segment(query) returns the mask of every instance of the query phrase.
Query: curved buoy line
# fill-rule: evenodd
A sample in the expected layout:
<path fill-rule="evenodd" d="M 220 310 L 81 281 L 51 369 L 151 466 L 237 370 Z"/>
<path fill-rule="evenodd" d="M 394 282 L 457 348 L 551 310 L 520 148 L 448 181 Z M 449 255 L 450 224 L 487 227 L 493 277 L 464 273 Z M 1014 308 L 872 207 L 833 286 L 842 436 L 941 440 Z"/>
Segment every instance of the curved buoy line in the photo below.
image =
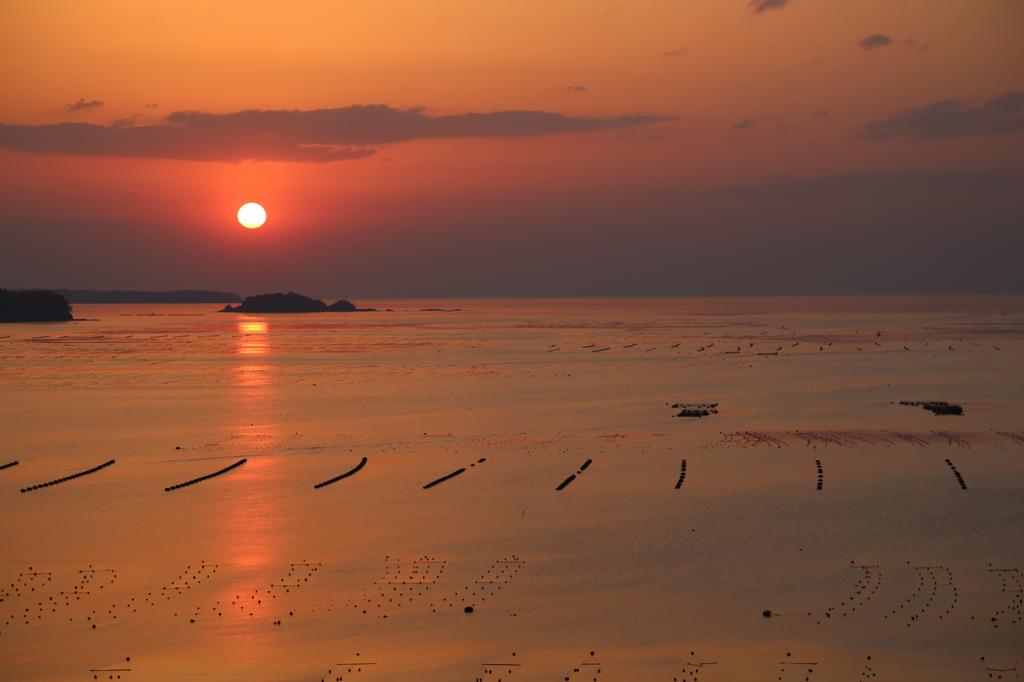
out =
<path fill-rule="evenodd" d="M 19 461 L 14 461 L 6 464 L 0 465 L 0 470 L 1 470 L 15 466 L 19 464 Z"/>
<path fill-rule="evenodd" d="M 83 476 L 89 474 L 96 472 L 115 463 L 115 459 L 88 470 L 80 472 L 75 474 L 42 484 L 21 489 L 22 493 L 54 485 Z M 17 462 L 12 463 L 17 465 Z"/>
<path fill-rule="evenodd" d="M 428 489 L 435 486 L 456 476 L 463 473 L 468 469 L 465 468 L 460 468 L 454 472 L 433 481 L 423 486 L 423 489 Z"/>
<path fill-rule="evenodd" d="M 966 484 L 961 474 L 957 470 L 955 466 L 949 459 L 945 459 L 945 463 L 949 466 L 957 480 L 962 490 L 966 490 L 967 488 Z"/>
<path fill-rule="evenodd" d="M 192 485 L 199 482 L 221 475 L 246 463 L 247 459 L 243 459 L 223 469 L 207 475 L 179 484 L 165 488 L 165 491 L 169 491 Z"/>
<path fill-rule="evenodd" d="M 362 469 L 367 462 L 367 457 L 364 456 L 359 464 L 349 471 L 343 474 L 318 484 L 314 485 L 315 489 L 321 488 L 353 475 Z"/>

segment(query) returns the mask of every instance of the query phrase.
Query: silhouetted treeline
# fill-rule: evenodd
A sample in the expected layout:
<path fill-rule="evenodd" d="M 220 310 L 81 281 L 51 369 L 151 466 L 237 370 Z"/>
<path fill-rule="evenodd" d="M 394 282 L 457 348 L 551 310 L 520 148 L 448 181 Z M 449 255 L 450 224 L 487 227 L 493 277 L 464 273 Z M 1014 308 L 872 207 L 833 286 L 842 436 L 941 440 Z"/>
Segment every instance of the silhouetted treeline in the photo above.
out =
<path fill-rule="evenodd" d="M 77 304 L 192 304 L 237 303 L 243 301 L 238 294 L 226 292 L 198 290 L 153 291 L 122 291 L 72 290 L 58 289 L 54 291 L 64 296 L 70 303 Z"/>
<path fill-rule="evenodd" d="M 37 290 L 19 291 L 11 291 L 0 289 L 0 322 L 31 322 L 64 321 L 73 320 L 72 307 L 64 297 L 52 291 Z"/>
<path fill-rule="evenodd" d="M 347 300 L 339 300 L 329 305 L 320 300 L 291 292 L 287 293 L 262 294 L 248 297 L 238 305 L 234 306 L 228 305 L 220 312 L 263 313 L 296 313 L 373 311 L 373 308 L 360 309 Z"/>

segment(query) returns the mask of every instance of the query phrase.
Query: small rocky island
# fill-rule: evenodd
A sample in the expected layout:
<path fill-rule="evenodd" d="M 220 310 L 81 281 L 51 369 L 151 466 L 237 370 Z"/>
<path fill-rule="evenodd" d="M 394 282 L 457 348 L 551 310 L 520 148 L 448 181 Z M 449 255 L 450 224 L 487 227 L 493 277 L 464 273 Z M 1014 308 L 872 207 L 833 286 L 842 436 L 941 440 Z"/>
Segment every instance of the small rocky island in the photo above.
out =
<path fill-rule="evenodd" d="M 0 289 L 0 323 L 7 322 L 36 322 L 69 321 L 73 320 L 72 307 L 64 297 L 52 291 L 41 290 L 11 291 Z"/>
<path fill-rule="evenodd" d="M 285 293 L 263 294 L 247 297 L 239 304 L 234 306 L 228 305 L 219 312 L 254 313 L 304 313 L 327 312 L 371 312 L 376 310 L 371 308 L 358 308 L 352 303 L 346 300 L 339 300 L 329 304 L 321 300 L 310 298 L 293 292 Z"/>

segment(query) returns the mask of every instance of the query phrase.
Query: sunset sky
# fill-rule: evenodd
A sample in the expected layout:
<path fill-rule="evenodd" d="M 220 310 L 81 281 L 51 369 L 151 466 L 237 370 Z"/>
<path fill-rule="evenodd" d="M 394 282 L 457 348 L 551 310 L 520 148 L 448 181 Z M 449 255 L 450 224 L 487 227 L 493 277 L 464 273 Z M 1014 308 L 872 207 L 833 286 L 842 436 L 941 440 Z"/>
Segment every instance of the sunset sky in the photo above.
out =
<path fill-rule="evenodd" d="M 635 296 L 930 293 L 1024 293 L 1024 0 L 572 0 L 468 2 L 462 0 L 74 2 L 12 0 L 0 8 L 0 288 L 217 289 L 247 294 L 290 290 L 323 297 Z M 259 230 L 241 228 L 234 214 L 247 201 L 264 205 L 269 219 Z"/>

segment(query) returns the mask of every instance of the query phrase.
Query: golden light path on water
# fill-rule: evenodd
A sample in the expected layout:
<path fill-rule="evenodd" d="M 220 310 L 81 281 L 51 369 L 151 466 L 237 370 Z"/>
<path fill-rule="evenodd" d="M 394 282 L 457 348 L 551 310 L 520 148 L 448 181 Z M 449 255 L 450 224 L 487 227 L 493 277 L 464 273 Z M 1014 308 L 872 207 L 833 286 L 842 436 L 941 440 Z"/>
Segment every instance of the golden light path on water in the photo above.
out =
<path fill-rule="evenodd" d="M 268 653 L 271 643 L 255 625 L 261 610 L 268 607 L 268 586 L 287 561 L 280 543 L 282 520 L 277 496 L 273 494 L 277 459 L 259 452 L 260 443 L 277 441 L 281 429 L 269 417 L 273 412 L 275 398 L 273 380 L 274 366 L 269 362 L 273 349 L 269 339 L 269 324 L 264 320 L 238 320 L 234 351 L 243 363 L 236 367 L 235 380 L 230 392 L 234 415 L 232 433 L 234 454 L 231 463 L 245 457 L 248 462 L 233 473 L 229 488 L 220 500 L 219 527 L 215 546 L 222 552 L 223 562 L 231 566 L 232 579 L 219 590 L 216 598 L 224 614 L 235 621 L 234 626 L 217 630 L 214 635 L 222 651 L 230 653 L 238 669 L 253 666 Z"/>

